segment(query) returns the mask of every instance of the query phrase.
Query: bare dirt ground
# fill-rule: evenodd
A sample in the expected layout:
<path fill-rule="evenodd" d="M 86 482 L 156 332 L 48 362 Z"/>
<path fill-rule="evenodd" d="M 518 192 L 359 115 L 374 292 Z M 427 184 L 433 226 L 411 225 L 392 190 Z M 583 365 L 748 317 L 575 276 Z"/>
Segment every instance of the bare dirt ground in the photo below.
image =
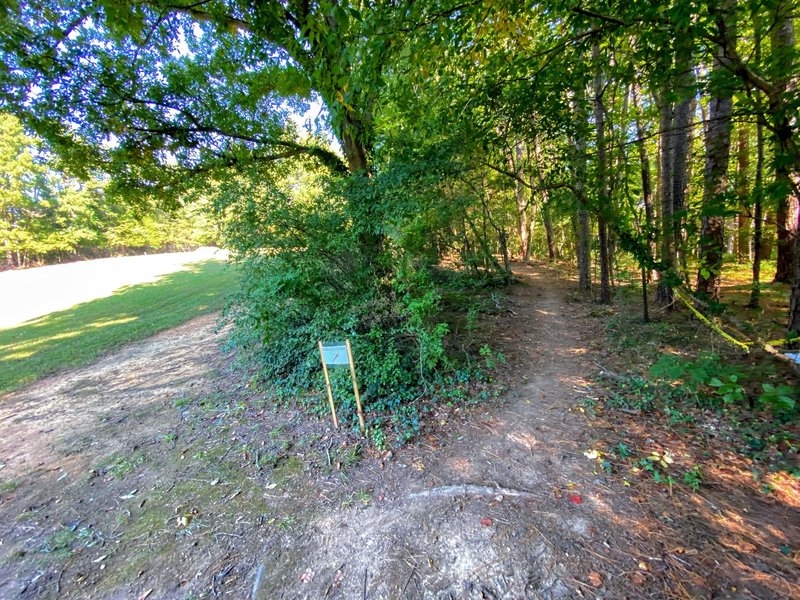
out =
<path fill-rule="evenodd" d="M 507 353 L 509 393 L 474 410 L 442 408 L 433 427 L 416 444 L 394 453 L 377 451 L 354 434 L 332 432 L 327 421 L 310 419 L 293 410 L 274 410 L 238 376 L 229 372 L 209 315 L 126 348 L 89 367 L 43 381 L 3 399 L 0 410 L 0 598 L 553 598 L 800 598 L 800 509 L 794 496 L 759 497 L 719 469 L 697 493 L 601 470 L 592 451 L 625 440 L 635 452 L 661 452 L 670 435 L 641 430 L 628 415 L 586 409 L 585 398 L 599 398 L 603 392 L 593 382 L 600 335 L 586 305 L 566 302 L 570 284 L 534 267 L 517 267 L 522 283 L 512 290 L 508 312 L 496 316 L 494 345 Z"/>

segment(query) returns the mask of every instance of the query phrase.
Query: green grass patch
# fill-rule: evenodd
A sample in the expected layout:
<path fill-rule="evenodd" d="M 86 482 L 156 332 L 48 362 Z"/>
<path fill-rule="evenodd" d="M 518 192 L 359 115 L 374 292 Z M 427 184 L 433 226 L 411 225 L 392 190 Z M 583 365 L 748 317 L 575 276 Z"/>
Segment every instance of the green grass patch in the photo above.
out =
<path fill-rule="evenodd" d="M 121 288 L 111 296 L 80 304 L 67 310 L 52 313 L 13 328 L 0 329 L 0 393 L 7 392 L 63 369 L 90 363 L 104 353 L 126 343 L 141 339 L 182 323 L 203 314 L 221 309 L 225 302 L 227 293 L 235 286 L 237 276 L 233 267 L 219 261 L 210 260 L 191 265 L 187 270 L 167 275 L 154 282 Z"/>

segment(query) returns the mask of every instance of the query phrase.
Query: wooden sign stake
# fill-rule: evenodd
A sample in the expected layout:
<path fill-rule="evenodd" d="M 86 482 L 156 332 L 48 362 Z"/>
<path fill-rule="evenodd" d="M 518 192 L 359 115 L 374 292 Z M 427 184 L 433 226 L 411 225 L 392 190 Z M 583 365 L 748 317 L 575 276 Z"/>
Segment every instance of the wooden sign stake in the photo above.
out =
<path fill-rule="evenodd" d="M 348 356 L 351 376 L 357 408 L 361 432 L 365 434 L 365 423 L 357 381 L 351 347 L 349 339 L 346 339 L 346 345 Z"/>
<path fill-rule="evenodd" d="M 334 425 L 337 430 L 338 428 L 338 421 L 335 409 L 327 366 L 325 360 L 322 341 L 319 341 L 318 343 L 322 364 L 326 386 Z M 349 350 L 349 342 L 348 344 L 348 352 Z"/>

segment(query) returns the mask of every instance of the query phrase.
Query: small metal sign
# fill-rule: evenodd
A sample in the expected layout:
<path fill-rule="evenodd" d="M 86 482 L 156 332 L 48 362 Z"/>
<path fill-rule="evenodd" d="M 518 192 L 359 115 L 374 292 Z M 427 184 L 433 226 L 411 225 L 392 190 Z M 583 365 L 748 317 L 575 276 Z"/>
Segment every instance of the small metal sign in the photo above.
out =
<path fill-rule="evenodd" d="M 327 392 L 334 425 L 338 430 L 338 419 L 336 413 L 328 371 L 328 366 L 349 366 L 350 373 L 358 414 L 359 423 L 361 431 L 365 433 L 365 424 L 363 410 L 360 397 L 353 358 L 349 338 L 345 342 L 325 343 L 318 341 L 318 346 L 320 354 Z"/>
<path fill-rule="evenodd" d="M 323 343 L 322 346 L 323 360 L 327 366 L 345 366 L 350 364 L 347 348 L 344 342 L 335 342 L 333 343 Z"/>

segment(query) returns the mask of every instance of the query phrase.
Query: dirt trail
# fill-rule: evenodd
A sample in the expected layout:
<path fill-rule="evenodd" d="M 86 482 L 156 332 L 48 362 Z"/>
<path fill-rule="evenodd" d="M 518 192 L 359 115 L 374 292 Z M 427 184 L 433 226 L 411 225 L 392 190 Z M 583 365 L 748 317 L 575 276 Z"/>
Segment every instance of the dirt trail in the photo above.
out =
<path fill-rule="evenodd" d="M 534 267 L 516 267 L 522 283 L 511 290 L 509 311 L 496 317 L 494 346 L 507 353 L 509 391 L 500 401 L 488 401 L 466 417 L 442 410 L 436 432 L 391 457 L 367 451 L 356 461 L 358 439 L 352 433 L 332 432 L 326 419 L 313 420 L 300 411 L 274 409 L 219 352 L 213 316 L 202 317 L 108 356 L 96 364 L 48 379 L 6 397 L 0 405 L 0 598 L 244 598 L 436 599 L 620 597 L 790 597 L 792 564 L 775 580 L 758 579 L 758 561 L 724 572 L 716 555 L 694 552 L 679 536 L 665 542 L 658 529 L 693 533 L 709 527 L 708 505 L 721 512 L 719 499 L 695 496 L 696 511 L 683 520 L 671 510 L 672 495 L 643 504 L 619 478 L 605 474 L 586 453 L 614 428 L 581 412 L 581 399 L 596 396 L 589 378 L 598 370 L 592 359 L 596 342 L 586 305 L 567 303 L 570 284 Z M 725 506 L 725 514 L 736 518 L 736 536 L 748 528 L 766 531 L 741 510 Z M 786 537 L 797 533 L 797 510 L 777 505 Z M 676 575 L 695 575 L 707 589 L 676 586 Z M 671 546 L 687 545 L 683 556 L 668 556 Z M 782 536 L 780 523 L 769 535 Z"/>
<path fill-rule="evenodd" d="M 585 359 L 587 339 L 576 325 L 574 310 L 564 301 L 568 286 L 525 267 L 517 272 L 525 284 L 516 288 L 510 300 L 514 315 L 504 327 L 517 382 L 503 407 L 476 415 L 465 431 L 452 431 L 435 446 L 402 453 L 399 460 L 363 479 L 382 500 L 367 508 L 332 514 L 309 525 L 307 548 L 283 548 L 298 558 L 297 564 L 273 570 L 267 557 L 261 585 L 263 598 L 363 597 L 376 598 L 559 598 L 571 596 L 595 563 L 602 567 L 607 545 L 601 532 L 613 527 L 622 538 L 626 520 L 609 511 L 608 496 L 612 493 L 592 471 L 592 463 L 586 459 L 587 423 L 576 409 L 576 398 L 588 392 L 585 377 L 594 366 Z M 308 567 L 320 576 L 309 582 L 301 575 Z"/>

